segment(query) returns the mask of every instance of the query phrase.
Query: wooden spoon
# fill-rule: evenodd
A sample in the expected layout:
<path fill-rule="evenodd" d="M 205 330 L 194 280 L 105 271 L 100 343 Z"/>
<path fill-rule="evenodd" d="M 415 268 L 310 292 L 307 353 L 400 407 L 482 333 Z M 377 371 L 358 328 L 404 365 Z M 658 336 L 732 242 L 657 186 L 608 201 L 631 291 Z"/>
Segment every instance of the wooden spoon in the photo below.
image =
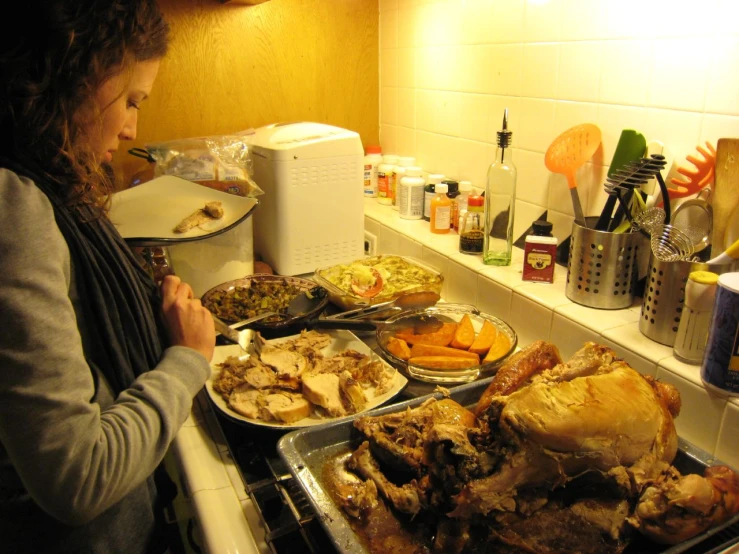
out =
<path fill-rule="evenodd" d="M 545 165 L 550 171 L 565 175 L 572 198 L 575 221 L 583 227 L 587 227 L 579 196 L 577 190 L 577 185 L 575 177 L 576 171 L 588 160 L 592 157 L 597 150 L 601 142 L 601 131 L 595 124 L 582 124 L 571 128 L 562 133 L 551 143 L 545 155 Z"/>

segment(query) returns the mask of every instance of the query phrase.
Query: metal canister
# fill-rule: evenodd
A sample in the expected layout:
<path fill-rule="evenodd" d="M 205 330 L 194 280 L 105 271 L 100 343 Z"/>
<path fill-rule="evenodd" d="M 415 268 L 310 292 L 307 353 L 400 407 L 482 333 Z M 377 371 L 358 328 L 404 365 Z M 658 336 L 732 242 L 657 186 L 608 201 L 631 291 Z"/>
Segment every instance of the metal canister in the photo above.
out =
<path fill-rule="evenodd" d="M 706 388 L 724 396 L 739 396 L 739 272 L 724 273 L 719 278 L 711 324 L 705 354 L 701 368 L 701 378 Z"/>

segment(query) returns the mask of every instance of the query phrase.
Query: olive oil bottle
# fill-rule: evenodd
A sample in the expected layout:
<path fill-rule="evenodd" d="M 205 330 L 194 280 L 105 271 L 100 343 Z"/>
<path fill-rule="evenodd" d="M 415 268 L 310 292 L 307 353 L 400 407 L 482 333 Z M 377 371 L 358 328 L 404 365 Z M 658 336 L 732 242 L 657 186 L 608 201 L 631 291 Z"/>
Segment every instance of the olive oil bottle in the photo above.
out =
<path fill-rule="evenodd" d="M 507 127 L 508 110 L 504 109 L 502 129 L 497 132 L 497 141 L 496 158 L 489 168 L 485 194 L 485 240 L 483 250 L 483 260 L 486 265 L 506 266 L 511 264 L 517 171 L 512 162 L 512 153 L 510 149 L 512 133 Z"/>

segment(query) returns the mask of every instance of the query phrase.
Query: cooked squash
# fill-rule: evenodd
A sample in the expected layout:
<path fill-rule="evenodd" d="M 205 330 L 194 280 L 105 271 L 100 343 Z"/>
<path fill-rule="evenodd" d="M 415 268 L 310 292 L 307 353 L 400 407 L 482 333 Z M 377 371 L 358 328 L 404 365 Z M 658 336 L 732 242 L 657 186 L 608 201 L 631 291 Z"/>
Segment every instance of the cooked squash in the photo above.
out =
<path fill-rule="evenodd" d="M 457 328 L 453 339 L 450 345 L 454 348 L 466 350 L 472 346 L 476 335 L 471 319 L 468 314 L 465 314 L 460 321 Z"/>
<path fill-rule="evenodd" d="M 510 340 L 506 334 L 498 331 L 495 341 L 487 353 L 483 361 L 485 363 L 493 361 L 499 358 L 508 352 L 511 346 Z"/>
<path fill-rule="evenodd" d="M 479 355 L 466 350 L 462 350 L 457 348 L 431 345 L 421 344 L 414 344 L 410 350 L 410 357 L 425 356 L 443 356 L 460 357 L 475 360 L 476 364 L 479 363 Z"/>
<path fill-rule="evenodd" d="M 409 359 L 409 363 L 420 366 L 437 369 L 462 369 L 471 367 L 477 365 L 476 360 L 469 358 L 465 358 L 454 356 L 414 356 Z"/>
<path fill-rule="evenodd" d="M 470 346 L 469 351 L 482 355 L 486 354 L 492 346 L 498 334 L 496 326 L 488 320 L 485 320 L 482 328 L 472 345 Z"/>
<path fill-rule="evenodd" d="M 399 332 L 395 334 L 396 338 L 404 340 L 409 344 L 427 344 L 441 346 L 448 346 L 451 342 L 454 336 L 458 323 L 445 322 L 440 329 L 431 333 L 418 334 Z"/>
<path fill-rule="evenodd" d="M 387 350 L 400 359 L 404 360 L 408 360 L 411 355 L 411 350 L 405 340 L 394 337 L 390 337 L 387 342 L 386 345 Z"/>

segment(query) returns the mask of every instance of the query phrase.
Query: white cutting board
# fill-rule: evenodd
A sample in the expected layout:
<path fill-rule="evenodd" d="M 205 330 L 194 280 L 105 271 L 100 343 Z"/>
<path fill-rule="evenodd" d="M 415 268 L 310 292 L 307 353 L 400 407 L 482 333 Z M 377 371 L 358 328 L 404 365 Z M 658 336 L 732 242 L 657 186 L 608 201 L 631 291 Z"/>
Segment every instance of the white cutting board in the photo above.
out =
<path fill-rule="evenodd" d="M 217 190 L 174 176 L 162 176 L 145 183 L 114 194 L 111 201 L 110 219 L 117 228 L 122 237 L 131 243 L 149 244 L 159 242 L 163 243 L 182 242 L 205 238 L 233 227 L 245 218 L 258 203 L 257 199 L 238 196 Z M 206 202 L 221 201 L 225 212 L 222 218 L 210 221 L 183 233 L 173 233 L 174 227 L 193 212 L 204 207 Z"/>

